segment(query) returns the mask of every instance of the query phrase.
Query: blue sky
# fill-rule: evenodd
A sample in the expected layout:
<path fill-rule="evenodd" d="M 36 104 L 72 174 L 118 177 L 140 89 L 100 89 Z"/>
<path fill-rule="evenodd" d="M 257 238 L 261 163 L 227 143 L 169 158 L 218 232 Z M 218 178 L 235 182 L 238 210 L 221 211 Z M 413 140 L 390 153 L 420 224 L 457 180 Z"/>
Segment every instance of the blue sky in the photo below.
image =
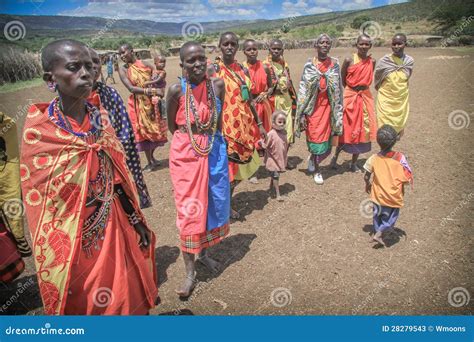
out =
<path fill-rule="evenodd" d="M 344 10 L 361 9 L 380 6 L 392 3 L 404 2 L 401 0 L 355 0 L 351 1 L 341 0 L 150 0 L 146 1 L 130 0 L 95 0 L 91 1 L 81 0 L 58 1 L 48 0 L 26 0 L 6 1 L 2 0 L 0 6 L 0 13 L 7 14 L 93 16 L 108 18 L 131 19 L 142 19 L 158 21 L 183 22 L 192 20 L 199 21 L 210 21 L 236 19 L 269 19 Z"/>

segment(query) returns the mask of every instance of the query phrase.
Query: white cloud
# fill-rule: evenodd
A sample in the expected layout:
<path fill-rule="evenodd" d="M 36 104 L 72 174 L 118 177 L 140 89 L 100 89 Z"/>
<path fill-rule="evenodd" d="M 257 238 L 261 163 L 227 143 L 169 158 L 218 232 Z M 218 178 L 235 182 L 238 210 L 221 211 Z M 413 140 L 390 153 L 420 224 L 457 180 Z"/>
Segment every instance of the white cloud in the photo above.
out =
<path fill-rule="evenodd" d="M 99 1 L 89 2 L 87 5 L 79 7 L 73 10 L 69 10 L 58 13 L 59 15 L 80 16 L 91 16 L 109 18 L 144 20 L 149 20 L 161 22 L 179 22 L 202 18 L 209 15 L 209 8 L 204 5 L 198 0 L 178 0 L 173 2 L 167 1 L 156 0 L 148 2 L 118 1 Z"/>
<path fill-rule="evenodd" d="M 374 1 L 370 0 L 354 0 L 350 1 L 344 0 L 287 0 L 282 3 L 281 17 L 284 17 L 301 15 L 325 13 L 335 11 L 348 10 L 363 9 L 371 7 Z"/>
<path fill-rule="evenodd" d="M 388 4 L 387 2 L 388 5 L 392 4 L 396 4 L 401 3 L 408 2 L 408 0 L 388 0 Z"/>
<path fill-rule="evenodd" d="M 271 3 L 271 0 L 208 0 L 209 5 L 213 6 L 214 7 L 230 7 L 247 5 L 254 6 L 259 6 Z"/>

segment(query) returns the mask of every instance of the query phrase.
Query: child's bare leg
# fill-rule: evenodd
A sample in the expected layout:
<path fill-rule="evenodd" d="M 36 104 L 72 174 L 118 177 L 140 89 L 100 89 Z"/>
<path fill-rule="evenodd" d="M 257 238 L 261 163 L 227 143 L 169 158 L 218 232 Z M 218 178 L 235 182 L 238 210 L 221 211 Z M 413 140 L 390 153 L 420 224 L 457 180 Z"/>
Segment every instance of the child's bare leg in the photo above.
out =
<path fill-rule="evenodd" d="M 382 238 L 382 231 L 377 231 L 373 237 L 372 236 L 373 241 L 375 241 L 381 244 L 385 247 L 386 246 Z"/>
<path fill-rule="evenodd" d="M 204 264 L 211 272 L 216 273 L 220 270 L 220 268 L 221 264 L 217 261 L 209 257 L 205 248 L 199 254 L 197 260 Z"/>
<path fill-rule="evenodd" d="M 283 199 L 280 194 L 279 184 L 279 180 L 280 179 L 276 178 L 274 179 L 273 180 L 273 186 L 275 190 L 276 194 L 276 199 L 279 201 L 283 201 Z"/>
<path fill-rule="evenodd" d="M 191 253 L 184 252 L 182 253 L 185 266 L 186 273 L 186 277 L 180 289 L 176 290 L 176 293 L 181 297 L 189 297 L 191 294 L 196 284 L 195 273 L 195 256 Z"/>

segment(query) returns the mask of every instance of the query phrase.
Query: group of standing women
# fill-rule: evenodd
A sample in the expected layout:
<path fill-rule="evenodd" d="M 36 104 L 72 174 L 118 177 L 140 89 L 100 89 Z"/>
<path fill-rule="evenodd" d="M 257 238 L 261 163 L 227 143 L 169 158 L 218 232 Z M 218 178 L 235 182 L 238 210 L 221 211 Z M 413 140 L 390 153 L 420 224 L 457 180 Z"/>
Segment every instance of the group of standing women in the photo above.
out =
<path fill-rule="evenodd" d="M 129 91 L 128 110 L 116 90 L 98 81 L 100 74 L 100 60 L 95 52 L 82 43 L 72 40 L 60 40 L 48 44 L 42 51 L 43 78 L 57 96 L 52 102 L 35 104 L 29 109 L 22 136 L 22 150 L 19 168 L 26 213 L 31 233 L 40 290 L 46 314 L 145 314 L 159 302 L 154 254 L 155 237 L 140 209 L 152 205 L 142 173 L 137 152 L 145 151 L 150 169 L 158 164 L 152 152 L 166 141 L 165 112 L 155 117 L 151 95 L 164 96 L 160 88 L 144 88 L 156 70 L 154 66 L 136 58 L 130 45 L 120 46 L 119 53 L 124 64 L 119 71 L 120 77 Z M 341 69 L 337 60 L 329 56 L 331 38 L 323 34 L 316 41 L 317 55 L 305 64 L 298 94 L 294 89 L 281 40 L 270 42 L 268 59 L 258 61 L 255 40 L 246 40 L 243 48 L 248 60 L 243 65 L 234 59 L 240 43 L 233 32 L 221 34 L 219 44 L 222 55 L 210 64 L 202 47 L 198 42 L 185 42 L 180 51 L 180 65 L 183 71 L 180 82 L 171 86 L 167 94 L 167 126 L 172 135 L 169 162 L 177 214 L 177 221 L 186 274 L 177 294 L 183 298 L 190 295 L 196 283 L 195 261 L 200 261 L 215 273 L 221 266 L 207 254 L 206 249 L 223 240 L 228 233 L 230 218 L 238 218 L 238 211 L 231 209 L 231 197 L 237 183 L 252 176 L 260 165 L 259 144 L 271 127 L 270 116 L 275 109 L 285 113 L 287 141 L 292 143 L 301 130 L 306 132 L 310 166 L 317 184 L 324 183 L 318 164 L 330 154 L 335 137 L 340 137 L 332 165 L 336 165 L 338 153 L 343 150 L 353 154 L 351 169 L 357 172 L 357 156 L 370 150 L 377 126 L 372 96 L 369 89 L 374 73 L 375 61 L 368 55 L 371 39 L 363 34 L 357 40 L 357 53 L 345 60 Z M 401 135 L 408 115 L 408 81 L 414 61 L 403 53 L 407 38 L 401 34 L 394 37 L 392 43 L 393 54 L 385 56 L 375 69 L 375 81 L 379 94 L 376 107 L 379 124 L 391 123 Z M 23 243 L 22 234 L 18 234 L 17 244 Z M 0 220 L 0 235 L 6 224 Z"/>

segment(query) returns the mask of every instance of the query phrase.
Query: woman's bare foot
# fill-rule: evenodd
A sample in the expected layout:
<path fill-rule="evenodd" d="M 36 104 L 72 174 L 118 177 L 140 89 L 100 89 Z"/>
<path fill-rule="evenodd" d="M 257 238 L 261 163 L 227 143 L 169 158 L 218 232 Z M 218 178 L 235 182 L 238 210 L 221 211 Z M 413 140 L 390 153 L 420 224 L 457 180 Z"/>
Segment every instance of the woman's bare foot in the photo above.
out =
<path fill-rule="evenodd" d="M 192 292 L 196 285 L 196 281 L 195 276 L 191 276 L 187 275 L 183 283 L 181 288 L 175 291 L 178 295 L 180 297 L 185 298 L 189 297 L 192 293 Z"/>
<path fill-rule="evenodd" d="M 277 196 L 276 200 L 277 198 L 277 201 L 282 202 L 284 202 L 285 198 L 282 196 Z"/>
<path fill-rule="evenodd" d="M 231 219 L 238 220 L 236 219 L 240 219 L 240 215 L 239 212 L 231 208 L 231 213 L 230 215 Z"/>
<path fill-rule="evenodd" d="M 213 273 L 217 273 L 220 269 L 221 264 L 217 261 L 213 259 L 206 255 L 202 256 L 200 256 L 196 259 L 199 261 L 204 265 Z"/>

